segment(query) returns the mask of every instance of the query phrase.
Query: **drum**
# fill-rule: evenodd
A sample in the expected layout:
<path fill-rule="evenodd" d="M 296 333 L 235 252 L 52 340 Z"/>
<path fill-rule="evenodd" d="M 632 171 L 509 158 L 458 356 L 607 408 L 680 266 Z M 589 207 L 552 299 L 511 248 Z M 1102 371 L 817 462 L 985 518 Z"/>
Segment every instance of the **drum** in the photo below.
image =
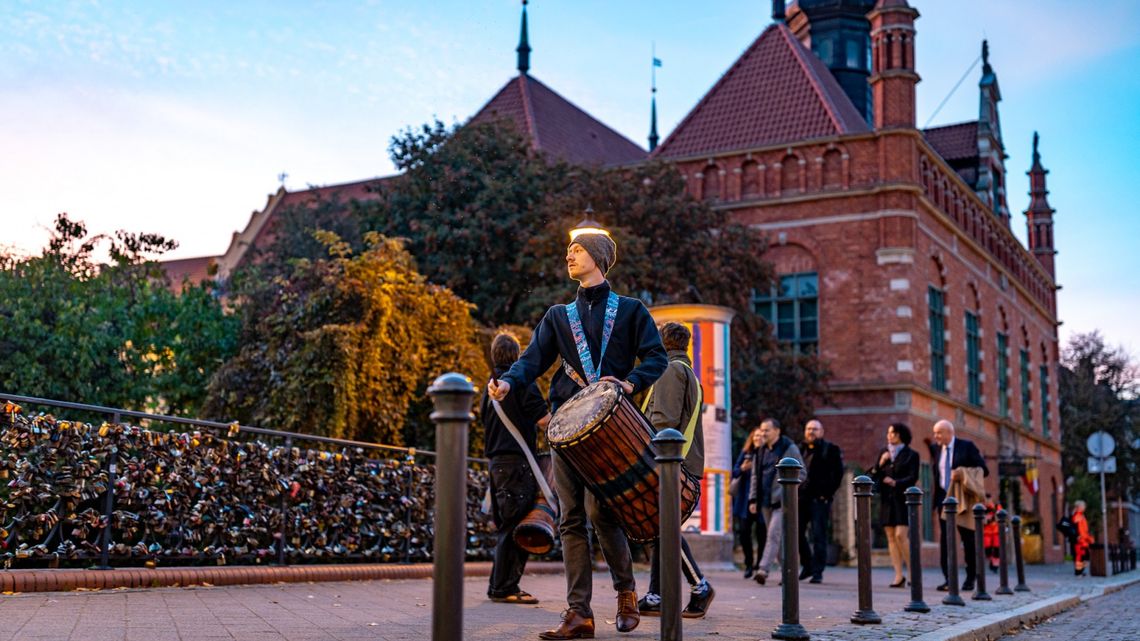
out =
<path fill-rule="evenodd" d="M 582 478 L 586 486 L 616 517 L 629 539 L 638 542 L 652 541 L 659 536 L 659 515 L 658 502 L 659 478 L 654 449 L 651 443 L 654 433 L 652 426 L 614 382 L 602 381 L 588 386 L 560 407 L 548 426 L 548 439 L 552 447 Z M 700 496 L 700 479 L 681 466 L 681 509 L 683 522 L 692 513 Z"/>

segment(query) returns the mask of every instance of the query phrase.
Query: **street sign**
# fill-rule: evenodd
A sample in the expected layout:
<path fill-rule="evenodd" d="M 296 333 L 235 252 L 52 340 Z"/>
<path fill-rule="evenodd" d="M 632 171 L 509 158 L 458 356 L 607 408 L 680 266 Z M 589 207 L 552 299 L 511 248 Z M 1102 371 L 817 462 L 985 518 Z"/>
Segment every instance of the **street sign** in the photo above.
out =
<path fill-rule="evenodd" d="M 1112 456 L 1103 458 L 1094 456 L 1087 459 L 1088 473 L 1095 474 L 1101 473 L 1106 474 L 1113 474 L 1117 472 L 1116 457 Z"/>
<path fill-rule="evenodd" d="M 1111 435 L 1104 431 L 1097 431 L 1088 437 L 1087 443 L 1087 447 L 1090 454 L 1095 457 L 1107 457 L 1111 455 L 1115 448 L 1115 440 Z"/>

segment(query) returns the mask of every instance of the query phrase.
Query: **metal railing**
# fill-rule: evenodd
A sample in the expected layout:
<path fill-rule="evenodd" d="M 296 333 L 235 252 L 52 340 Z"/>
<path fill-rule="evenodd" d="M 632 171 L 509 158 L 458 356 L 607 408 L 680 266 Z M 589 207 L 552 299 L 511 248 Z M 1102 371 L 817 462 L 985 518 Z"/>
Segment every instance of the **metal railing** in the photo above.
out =
<path fill-rule="evenodd" d="M 96 562 L 96 567 L 108 568 L 111 563 L 169 562 L 256 563 L 384 561 L 405 562 L 430 560 L 433 540 L 429 533 L 435 467 L 416 458 L 434 459 L 437 452 L 410 448 L 12 394 L 0 394 L 0 450 L 0 557 L 6 566 Z M 485 459 L 468 458 L 468 470 L 469 558 L 488 558 L 493 545 L 493 526 L 478 508 L 486 482 Z M 30 416 L 12 410 L 19 404 L 91 413 L 111 419 L 99 427 L 44 415 Z M 124 424 L 125 418 L 200 429 L 187 432 L 153 430 Z"/>

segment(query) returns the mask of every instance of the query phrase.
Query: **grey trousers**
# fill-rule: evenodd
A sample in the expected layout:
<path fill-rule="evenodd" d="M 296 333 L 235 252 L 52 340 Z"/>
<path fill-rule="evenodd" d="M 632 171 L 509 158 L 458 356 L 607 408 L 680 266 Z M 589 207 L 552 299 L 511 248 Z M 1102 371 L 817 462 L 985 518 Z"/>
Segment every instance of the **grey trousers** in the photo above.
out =
<path fill-rule="evenodd" d="M 627 538 L 615 519 L 586 488 L 580 477 L 561 457 L 556 455 L 553 459 L 554 482 L 561 513 L 559 526 L 567 584 L 567 607 L 586 617 L 594 616 L 591 608 L 593 569 L 587 519 L 592 523 L 611 573 L 614 589 L 619 592 L 634 591 L 636 587 L 632 567 L 632 561 Z"/>

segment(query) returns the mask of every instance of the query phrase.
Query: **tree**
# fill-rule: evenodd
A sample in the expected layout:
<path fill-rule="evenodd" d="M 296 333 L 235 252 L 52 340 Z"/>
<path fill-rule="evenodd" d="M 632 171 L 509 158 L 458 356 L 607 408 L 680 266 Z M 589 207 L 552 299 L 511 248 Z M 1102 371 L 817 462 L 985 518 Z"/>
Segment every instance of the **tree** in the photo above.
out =
<path fill-rule="evenodd" d="M 818 400 L 825 397 L 826 368 L 815 357 L 796 355 L 777 346 L 770 327 L 752 311 L 752 288 L 767 289 L 773 272 L 763 258 L 765 241 L 751 230 L 730 223 L 727 215 L 687 196 L 681 176 L 671 164 L 653 163 L 615 169 L 571 166 L 542 154 L 508 121 L 448 128 L 437 122 L 394 138 L 390 148 L 395 164 L 405 172 L 399 180 L 384 184 L 378 200 L 360 205 L 365 227 L 408 239 L 408 246 L 428 280 L 444 285 L 475 306 L 474 317 L 491 326 L 509 324 L 533 326 L 551 304 L 571 300 L 576 286 L 566 278 L 563 262 L 568 230 L 578 223 L 587 207 L 618 241 L 619 261 L 607 276 L 618 290 L 640 297 L 646 304 L 703 303 L 729 306 L 739 313 L 732 330 L 734 417 L 738 431 L 746 430 L 767 415 L 802 426 Z"/>
<path fill-rule="evenodd" d="M 175 242 L 154 234 L 119 231 L 112 235 L 88 235 L 86 225 L 60 213 L 47 247 L 36 257 L 0 256 L 0 349 L 5 365 L 0 372 L 0 388 L 14 393 L 139 410 L 150 410 L 182 415 L 194 415 L 205 395 L 205 382 L 235 347 L 237 320 L 227 316 L 209 288 L 185 286 L 179 295 L 172 292 L 161 268 L 152 258 L 176 247 Z M 104 247 L 112 262 L 100 263 L 95 256 Z"/>
<path fill-rule="evenodd" d="M 325 248 L 325 258 L 292 260 L 287 271 L 268 282 L 246 281 L 247 289 L 236 292 L 245 325 L 240 353 L 222 367 L 210 384 L 207 412 L 213 416 L 278 429 L 392 444 L 428 445 L 421 421 L 408 421 L 409 414 L 423 413 L 426 387 L 436 376 L 450 370 L 464 371 L 485 381 L 486 371 L 468 304 L 443 287 L 426 282 L 401 241 L 372 233 L 363 235 L 364 251 L 357 253 L 332 232 L 318 231 L 315 236 Z"/>
<path fill-rule="evenodd" d="M 1113 453 L 1117 461 L 1117 472 L 1105 480 L 1120 498 L 1128 498 L 1140 490 L 1140 453 L 1132 445 L 1137 437 L 1135 428 L 1140 425 L 1140 406 L 1136 401 L 1140 385 L 1140 368 L 1130 354 L 1120 347 L 1109 346 L 1098 332 L 1073 335 L 1062 354 L 1059 383 L 1062 438 L 1063 467 L 1067 476 L 1074 478 L 1066 496 L 1069 501 L 1083 499 L 1088 503 L 1090 519 L 1099 520 L 1099 512 L 1092 508 L 1100 505 L 1099 486 L 1087 472 L 1087 437 L 1093 433 L 1102 430 L 1113 436 L 1118 446 Z"/>

